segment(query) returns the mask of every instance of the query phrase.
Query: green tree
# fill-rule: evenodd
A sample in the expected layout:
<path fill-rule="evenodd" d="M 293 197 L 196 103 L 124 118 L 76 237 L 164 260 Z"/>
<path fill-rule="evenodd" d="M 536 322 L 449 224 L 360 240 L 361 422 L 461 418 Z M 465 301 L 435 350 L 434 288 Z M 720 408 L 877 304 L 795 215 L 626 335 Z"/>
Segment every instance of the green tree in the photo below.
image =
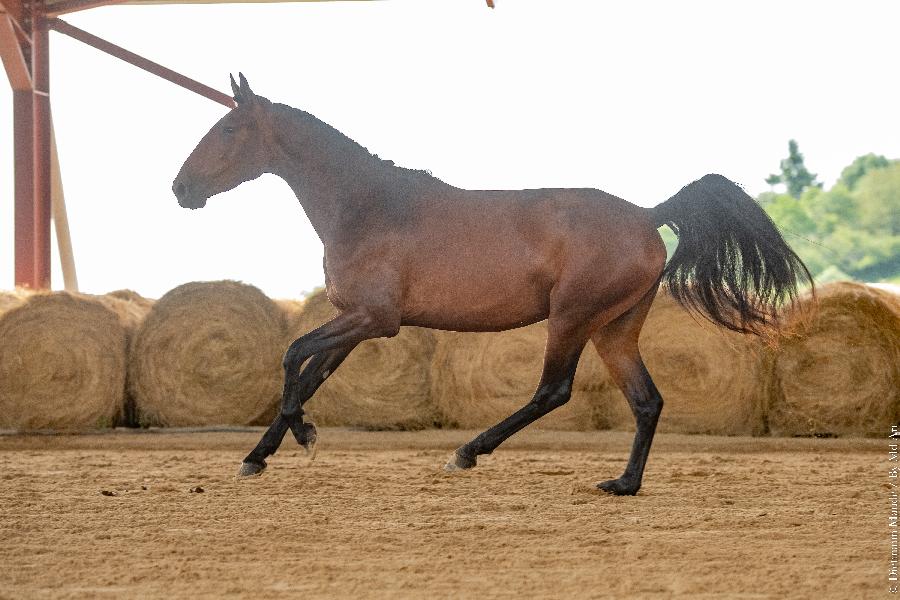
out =
<path fill-rule="evenodd" d="M 856 227 L 860 221 L 859 212 L 857 203 L 853 195 L 844 183 L 839 181 L 828 191 L 822 191 L 816 188 L 811 188 L 802 196 L 807 202 L 810 215 L 815 222 L 817 233 L 822 236 L 830 235 L 838 228 L 846 226 Z M 811 194 L 814 189 L 818 194 Z"/>
<path fill-rule="evenodd" d="M 900 236 L 900 162 L 896 162 L 884 168 L 871 170 L 859 179 L 854 195 L 860 215 L 860 224 L 868 230 L 894 236 Z"/>
<path fill-rule="evenodd" d="M 828 191 L 809 186 L 797 199 L 789 195 L 769 192 L 760 195 L 758 200 L 808 267 L 816 279 L 821 282 L 843 277 L 850 277 L 864 281 L 891 280 L 900 276 L 900 162 L 889 162 L 888 166 L 869 168 L 856 180 L 851 179 L 854 189 L 850 190 L 845 180 L 839 181 Z M 869 160 L 858 160 L 855 165 L 880 164 Z M 845 172 L 852 173 L 855 166 L 851 164 Z"/>
<path fill-rule="evenodd" d="M 796 201 L 799 199 L 786 194 L 770 194 L 764 200 L 760 197 L 760 202 L 764 205 L 765 209 L 774 222 L 784 231 L 790 234 L 806 237 L 815 237 L 817 233 L 817 223 L 808 210 L 807 203 Z"/>
<path fill-rule="evenodd" d="M 822 184 L 816 181 L 816 175 L 809 172 L 804 163 L 804 156 L 799 152 L 797 140 L 790 139 L 789 144 L 789 156 L 780 162 L 780 174 L 772 174 L 765 181 L 771 185 L 785 184 L 789 195 L 798 200 L 805 189 L 811 187 L 821 187 Z"/>
<path fill-rule="evenodd" d="M 871 153 L 857 157 L 853 162 L 842 170 L 840 178 L 840 182 L 846 186 L 848 190 L 854 190 L 858 181 L 867 173 L 873 170 L 885 168 L 890 166 L 891 162 L 883 156 Z"/>

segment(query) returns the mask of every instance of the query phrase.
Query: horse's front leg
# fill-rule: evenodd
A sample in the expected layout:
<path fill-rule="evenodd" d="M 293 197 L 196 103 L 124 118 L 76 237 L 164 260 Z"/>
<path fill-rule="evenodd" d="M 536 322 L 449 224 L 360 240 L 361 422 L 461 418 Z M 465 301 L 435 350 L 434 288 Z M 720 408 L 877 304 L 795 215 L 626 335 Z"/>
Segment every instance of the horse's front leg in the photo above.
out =
<path fill-rule="evenodd" d="M 284 359 L 285 379 L 281 410 L 255 447 L 243 461 L 239 473 L 242 477 L 258 475 L 266 468 L 266 458 L 276 452 L 289 428 L 296 440 L 309 451 L 314 443 L 316 435 L 315 427 L 310 423 L 304 423 L 302 405 L 309 400 L 324 380 L 334 372 L 360 341 L 376 337 L 389 337 L 395 335 L 399 329 L 399 317 L 394 327 L 379 311 L 360 311 L 343 314 L 315 330 L 294 341 L 287 350 Z M 298 378 L 299 367 L 311 357 L 310 361 Z"/>
<path fill-rule="evenodd" d="M 285 364 L 285 379 L 281 409 L 257 445 L 244 460 L 239 471 L 239 476 L 250 476 L 260 474 L 266 467 L 265 458 L 275 453 L 280 445 L 288 429 L 291 429 L 297 442 L 311 453 L 316 435 L 315 426 L 311 423 L 304 423 L 302 406 L 314 393 L 324 381 L 340 364 L 353 348 L 354 346 L 338 348 L 316 354 L 298 377 L 298 368 Z"/>

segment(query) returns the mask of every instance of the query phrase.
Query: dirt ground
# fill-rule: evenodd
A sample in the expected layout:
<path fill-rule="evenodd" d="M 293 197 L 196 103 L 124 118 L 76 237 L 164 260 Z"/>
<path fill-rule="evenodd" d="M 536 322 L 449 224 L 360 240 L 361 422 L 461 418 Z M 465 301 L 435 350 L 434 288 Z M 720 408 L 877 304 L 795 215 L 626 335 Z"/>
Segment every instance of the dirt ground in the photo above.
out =
<path fill-rule="evenodd" d="M 255 444 L 260 432 L 128 432 L 87 435 L 1 435 L 0 443 L 0 598 L 780 598 L 880 598 L 888 595 L 890 547 L 887 440 L 734 438 L 658 435 L 640 494 L 629 499 L 594 493 L 592 484 L 622 472 L 632 436 L 625 433 L 522 432 L 471 472 L 445 473 L 440 469 L 451 450 L 476 433 L 456 431 L 396 433 L 322 429 L 317 459 L 310 464 L 289 438 L 261 478 L 236 482 L 234 476 L 241 457 Z"/>

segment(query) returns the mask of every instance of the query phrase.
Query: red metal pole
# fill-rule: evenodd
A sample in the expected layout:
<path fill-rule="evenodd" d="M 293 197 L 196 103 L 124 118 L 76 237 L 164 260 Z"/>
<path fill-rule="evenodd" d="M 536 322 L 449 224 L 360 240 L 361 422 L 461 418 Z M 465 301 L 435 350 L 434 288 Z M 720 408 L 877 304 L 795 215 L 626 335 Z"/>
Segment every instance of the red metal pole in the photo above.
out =
<path fill-rule="evenodd" d="M 15 29 L 12 42 L 18 46 L 22 64 L 18 65 L 12 60 L 9 66 L 16 67 L 21 65 L 23 72 L 16 79 L 13 94 L 14 181 L 14 275 L 15 285 L 36 288 L 38 284 L 35 274 L 34 245 L 34 206 L 33 95 L 31 33 L 32 11 L 29 3 L 16 0 L 9 2 L 4 0 L 3 4 Z M 17 59 L 16 52 L 8 53 L 4 59 Z"/>
<path fill-rule="evenodd" d="M 50 235 L 52 206 L 51 201 L 52 180 L 51 159 L 51 122 L 49 88 L 49 32 L 47 19 L 43 13 L 43 0 L 38 0 L 33 4 L 32 45 L 32 64 L 34 88 L 34 148 L 34 255 L 35 287 L 39 289 L 49 289 L 51 284 L 51 239 Z"/>
<path fill-rule="evenodd" d="M 33 288 L 38 287 L 34 267 L 34 211 L 33 128 L 33 97 L 31 89 L 24 91 L 13 91 L 14 178 L 14 229 L 15 245 L 14 249 L 15 269 L 14 275 L 15 285 Z"/>

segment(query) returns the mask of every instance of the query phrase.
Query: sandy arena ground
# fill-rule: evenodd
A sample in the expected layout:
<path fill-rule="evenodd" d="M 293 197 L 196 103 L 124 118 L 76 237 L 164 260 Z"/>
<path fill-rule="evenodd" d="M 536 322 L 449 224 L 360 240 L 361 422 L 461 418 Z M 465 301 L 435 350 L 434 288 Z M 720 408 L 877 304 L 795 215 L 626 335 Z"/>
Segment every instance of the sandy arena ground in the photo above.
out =
<path fill-rule="evenodd" d="M 263 477 L 239 482 L 233 478 L 241 457 L 257 442 L 259 431 L 179 433 L 137 432 L 59 436 L 0 435 L 0 598 L 838 598 L 843 600 L 888 597 L 890 548 L 887 440 L 730 438 L 658 435 L 640 495 L 629 499 L 592 492 L 592 483 L 621 473 L 632 437 L 624 433 L 523 432 L 470 472 L 446 474 L 440 469 L 451 450 L 476 432 L 375 433 L 323 428 L 317 460 L 310 464 L 289 437 Z"/>

